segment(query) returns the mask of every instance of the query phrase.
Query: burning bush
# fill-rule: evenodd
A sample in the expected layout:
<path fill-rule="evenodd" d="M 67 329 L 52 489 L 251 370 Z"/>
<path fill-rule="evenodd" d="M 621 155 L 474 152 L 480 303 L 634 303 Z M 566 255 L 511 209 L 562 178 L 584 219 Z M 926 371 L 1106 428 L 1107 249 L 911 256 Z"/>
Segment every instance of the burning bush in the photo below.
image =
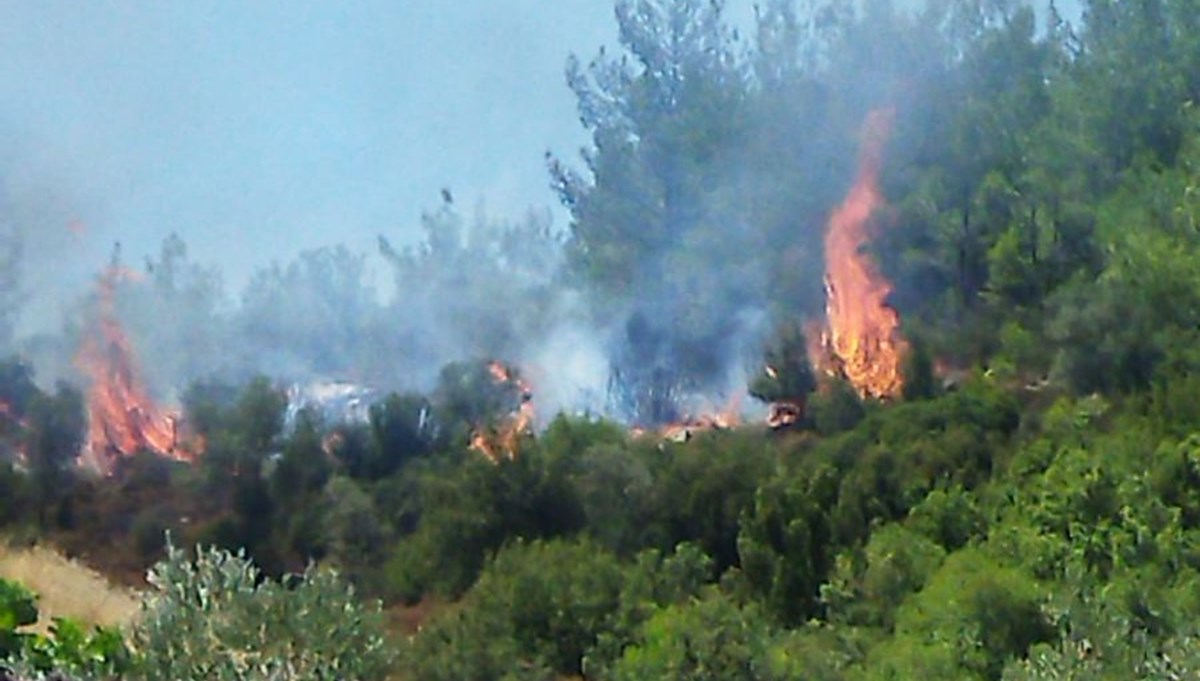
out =
<path fill-rule="evenodd" d="M 84 456 L 86 462 L 103 472 L 110 472 L 118 458 L 130 456 L 143 448 L 179 460 L 191 460 L 195 456 L 184 448 L 178 428 L 179 416 L 163 409 L 151 398 L 135 361 L 131 342 L 117 314 L 116 297 L 118 283 L 138 276 L 114 265 L 106 270 L 98 279 L 91 329 L 85 334 L 76 360 L 79 367 L 89 380 L 87 396 L 88 432 Z"/>

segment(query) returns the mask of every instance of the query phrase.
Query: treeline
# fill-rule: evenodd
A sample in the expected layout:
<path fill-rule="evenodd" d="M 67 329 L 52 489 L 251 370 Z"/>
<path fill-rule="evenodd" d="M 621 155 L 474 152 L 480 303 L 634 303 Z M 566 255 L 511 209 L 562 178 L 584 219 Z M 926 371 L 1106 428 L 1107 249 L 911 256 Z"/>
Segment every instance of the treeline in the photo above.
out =
<path fill-rule="evenodd" d="M 1200 483 L 1195 425 L 1200 414 L 1200 240 L 1196 220 L 1200 14 L 1188 0 L 1087 1 L 1077 26 L 1006 2 L 932 2 L 913 12 L 884 3 L 765 3 L 749 42 L 726 27 L 719 2 L 647 0 L 617 4 L 622 50 L 569 64 L 568 75 L 594 143 L 581 170 L 551 158 L 551 175 L 572 217 L 562 272 L 611 336 L 621 414 L 649 424 L 676 416 L 678 395 L 719 382 L 747 336 L 783 373 L 751 386 L 764 399 L 791 398 L 807 407 L 795 426 L 775 433 L 759 427 L 701 433 L 682 443 L 638 435 L 603 419 L 563 416 L 492 461 L 468 447 L 475 428 L 501 425 L 523 398 L 491 377 L 483 360 L 449 364 L 427 394 L 394 395 L 373 406 L 367 424 L 327 424 L 311 411 L 285 424 L 286 397 L 266 379 L 239 386 L 199 383 L 185 396 L 188 418 L 208 445 L 194 467 L 139 455 L 106 480 L 75 475 L 69 461 L 82 431 L 78 393 L 42 394 L 17 362 L 0 374 L 10 465 L 0 469 L 0 509 L 11 526 L 39 527 L 75 550 L 134 574 L 158 556 L 166 528 L 184 542 L 246 548 L 273 577 L 301 569 L 310 558 L 339 567 L 367 593 L 401 605 L 422 624 L 396 643 L 397 673 L 407 678 L 788 679 L 1160 679 L 1199 675 Z M 796 321 L 821 314 L 821 229 L 854 170 L 854 137 L 867 110 L 894 105 L 897 127 L 881 172 L 887 203 L 872 250 L 896 287 L 893 298 L 911 343 L 904 398 L 888 404 L 861 401 L 845 384 L 807 374 Z M 437 271 L 429 251 L 392 257 Z M 778 334 L 750 333 L 759 309 Z M 460 224 L 449 206 L 432 218 Z"/>
<path fill-rule="evenodd" d="M 588 678 L 819 678 L 840 679 L 929 678 L 1186 678 L 1196 672 L 1193 542 L 1190 502 L 1182 500 L 1190 441 L 1172 438 L 1152 408 L 1062 395 L 1022 409 L 1017 396 L 981 376 L 951 394 L 868 413 L 848 432 L 767 440 L 758 432 L 715 433 L 681 445 L 595 445 L 585 451 L 604 458 L 606 472 L 623 460 L 622 474 L 608 472 L 602 492 L 588 488 L 587 453 L 569 476 L 583 501 L 585 520 L 575 537 L 511 540 L 488 562 L 457 610 L 436 620 L 415 636 L 408 659 L 414 678 L 499 678 L 515 669 L 541 669 L 517 678 L 554 678 L 582 673 Z"/>
<path fill-rule="evenodd" d="M 308 557 L 339 568 L 369 596 L 421 607 L 397 612 L 422 626 L 388 644 L 406 678 L 778 678 L 1058 678 L 1067 673 L 1117 679 L 1190 676 L 1199 661 L 1195 639 L 1198 505 L 1191 419 L 1149 393 L 1123 397 L 1075 396 L 1061 387 L 1025 387 L 979 372 L 947 390 L 892 406 L 864 402 L 837 386 L 812 396 L 811 418 L 784 434 L 761 427 L 708 432 L 680 442 L 630 434 L 617 424 L 562 417 L 539 436 L 521 439 L 516 457 L 491 462 L 467 448 L 467 433 L 413 430 L 427 406 L 396 397 L 376 407 L 369 426 L 324 428 L 302 418 L 291 432 L 281 432 L 282 406 L 265 382 L 231 393 L 221 410 L 197 397 L 195 411 L 210 410 L 205 430 L 222 456 L 191 466 L 141 456 L 106 480 L 79 479 L 61 501 L 75 508 L 75 527 L 55 526 L 65 515 L 53 512 L 43 532 L 101 561 L 141 540 L 147 563 L 158 557 L 163 528 L 188 541 L 246 547 L 275 576 L 300 570 Z M 151 531 L 136 528 L 148 514 L 160 521 Z M 266 456 L 252 449 L 255 438 L 267 438 Z"/>
<path fill-rule="evenodd" d="M 689 410 L 689 398 L 739 393 L 765 342 L 778 328 L 824 315 L 822 232 L 853 178 L 862 123 L 871 109 L 893 108 L 896 126 L 883 159 L 882 184 L 888 208 L 875 218 L 877 237 L 869 247 L 890 280 L 906 332 L 949 367 L 987 366 L 1018 371 L 1031 382 L 1052 376 L 1080 390 L 1144 388 L 1196 324 L 1191 314 L 1194 199 L 1189 191 L 1196 144 L 1196 46 L 1189 4 L 1086 2 L 1077 23 L 1006 0 L 972 3 L 938 0 L 905 10 L 885 1 L 863 3 L 774 1 L 763 3 L 747 37 L 728 28 L 719 2 L 617 2 L 620 48 L 569 61 L 567 76 L 592 142 L 582 156 L 550 155 L 550 179 L 570 217 L 562 234 L 542 214 L 511 221 L 467 216 L 450 200 L 422 216 L 423 242 L 406 250 L 381 237 L 378 252 L 395 294 L 383 301 L 368 275 L 368 256 L 339 247 L 314 251 L 258 271 L 234 302 L 223 289 L 219 271 L 190 262 L 183 242 L 172 238 L 145 265 L 146 277 L 122 283 L 118 301 L 152 384 L 163 391 L 214 376 L 239 382 L 257 373 L 297 380 L 337 377 L 394 389 L 433 390 L 440 366 L 490 356 L 537 369 L 547 408 L 597 412 L 646 425 L 675 421 Z M 55 346 L 30 348 L 35 359 L 64 351 Z"/>
<path fill-rule="evenodd" d="M 393 563 L 404 596 L 459 593 L 480 564 L 483 570 L 457 608 L 415 636 L 410 661 L 413 678 L 586 676 L 590 678 L 979 678 L 1186 678 L 1197 674 L 1194 464 L 1198 266 L 1196 200 L 1198 13 L 1189 1 L 1105 2 L 1083 2 L 1082 22 L 1070 26 L 1053 12 L 1039 25 L 1032 11 L 1012 3 L 930 3 L 915 13 L 870 1 L 854 12 L 834 3 L 798 12 L 787 2 L 762 7 L 753 48 L 743 53 L 713 4 L 696 2 L 618 3 L 623 51 L 568 70 L 594 143 L 584 174 L 551 166 L 572 219 L 568 261 L 611 308 L 629 310 L 630 366 L 647 367 L 644 396 L 669 393 L 672 361 L 694 378 L 730 334 L 719 303 L 763 295 L 790 320 L 819 311 L 819 233 L 853 166 L 853 134 L 868 109 L 894 105 L 898 125 L 883 166 L 888 203 L 873 250 L 897 288 L 893 297 L 913 344 L 906 404 L 864 405 L 838 384 L 816 392 L 800 434 L 779 438 L 750 430 L 712 434 L 681 445 L 568 434 L 596 426 L 560 421 L 514 463 L 480 464 L 473 484 L 441 472 L 418 496 L 431 501 Z M 949 393 L 927 373 L 936 363 L 954 377 Z M 480 563 L 445 560 L 447 545 L 459 556 L 492 555 Z M 659 295 L 663 284 L 699 295 Z M 525 501 L 554 512 L 540 521 Z"/>

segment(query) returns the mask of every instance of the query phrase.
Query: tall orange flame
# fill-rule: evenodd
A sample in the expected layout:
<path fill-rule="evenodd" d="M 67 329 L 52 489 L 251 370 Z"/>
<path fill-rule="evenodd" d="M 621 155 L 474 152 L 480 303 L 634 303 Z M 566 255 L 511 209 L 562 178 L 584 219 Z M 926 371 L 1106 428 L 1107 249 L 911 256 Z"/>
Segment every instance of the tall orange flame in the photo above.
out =
<path fill-rule="evenodd" d="M 891 108 L 873 111 L 866 119 L 856 182 L 842 203 L 830 218 L 825 238 L 827 335 L 824 340 L 828 349 L 836 358 L 845 377 L 864 396 L 887 398 L 898 396 L 902 387 L 900 364 L 907 347 L 899 332 L 899 314 L 886 303 L 893 287 L 862 249 L 869 239 L 872 215 L 885 204 L 877 183 L 884 150 L 895 113 Z"/>
<path fill-rule="evenodd" d="M 151 399 L 140 379 L 130 342 L 117 316 L 115 303 L 117 286 L 122 280 L 137 279 L 137 273 L 115 266 L 109 268 L 98 278 L 96 306 L 91 328 L 86 331 L 75 362 L 90 382 L 87 392 L 88 429 L 82 461 L 108 474 L 119 459 L 143 449 L 177 460 L 191 460 L 195 457 L 181 446 L 178 430 L 179 417 L 162 409 Z"/>

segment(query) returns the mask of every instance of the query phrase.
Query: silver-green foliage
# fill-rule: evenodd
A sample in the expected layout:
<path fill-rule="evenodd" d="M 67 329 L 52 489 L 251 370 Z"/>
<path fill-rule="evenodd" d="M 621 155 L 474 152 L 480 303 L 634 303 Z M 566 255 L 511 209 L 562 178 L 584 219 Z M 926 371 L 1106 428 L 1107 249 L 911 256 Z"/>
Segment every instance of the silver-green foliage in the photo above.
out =
<path fill-rule="evenodd" d="M 153 590 L 143 604 L 144 612 L 133 633 L 134 648 L 142 655 L 142 673 L 147 680 L 207 679 L 215 681 L 270 681 L 352 679 L 360 681 L 386 677 L 391 657 L 383 635 L 383 621 L 378 605 L 364 607 L 356 598 L 353 590 L 333 572 L 311 568 L 290 582 L 280 583 L 265 578 L 246 556 L 214 548 L 199 548 L 194 560 L 170 545 L 166 559 L 152 568 L 148 577 Z"/>

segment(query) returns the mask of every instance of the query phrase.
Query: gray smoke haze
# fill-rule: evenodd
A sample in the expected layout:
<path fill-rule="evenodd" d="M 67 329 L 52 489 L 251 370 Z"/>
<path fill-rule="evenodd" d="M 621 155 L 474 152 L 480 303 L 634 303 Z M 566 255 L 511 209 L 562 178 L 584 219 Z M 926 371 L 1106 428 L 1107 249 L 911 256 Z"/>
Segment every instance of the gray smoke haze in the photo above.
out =
<path fill-rule="evenodd" d="M 0 33 L 12 56 L 0 68 L 0 271 L 0 331 L 36 362 L 42 382 L 70 376 L 91 280 L 112 258 L 143 275 L 120 286 L 120 305 L 144 371 L 159 396 L 172 401 L 190 381 L 213 377 L 236 381 L 260 373 L 290 381 L 338 379 L 389 389 L 430 390 L 448 362 L 498 358 L 516 365 L 534 382 L 541 411 L 598 411 L 630 420 L 656 421 L 715 406 L 740 393 L 776 320 L 817 315 L 821 304 L 820 232 L 853 172 L 857 127 L 868 108 L 889 103 L 919 111 L 920 102 L 906 102 L 904 83 L 937 68 L 931 45 L 896 45 L 887 22 L 812 41 L 811 95 L 830 98 L 830 105 L 805 119 L 804 101 L 773 101 L 739 124 L 749 131 L 705 158 L 705 167 L 676 169 L 704 178 L 700 188 L 671 187 L 675 171 L 659 172 L 652 157 L 640 159 L 648 177 L 622 201 L 643 200 L 645 224 L 663 231 L 632 259 L 627 278 L 603 285 L 570 279 L 566 270 L 583 262 L 566 244 L 568 229 L 587 222 L 585 209 L 558 204 L 541 154 L 547 150 L 576 184 L 569 191 L 587 195 L 596 176 L 575 150 L 638 132 L 622 111 L 576 110 L 576 94 L 605 94 L 601 77 L 622 55 L 611 5 L 593 0 L 547 3 L 524 0 L 512 3 L 368 3 L 337 9 L 323 3 L 114 4 L 110 6 L 19 2 Z M 745 55 L 786 48 L 783 24 L 768 25 L 772 3 L 729 2 L 718 35 L 739 36 L 705 75 L 750 81 L 769 100 L 774 72 Z M 848 3 L 798 3 L 804 31 L 819 26 L 819 11 L 849 12 Z M 562 78 L 567 55 L 578 55 L 574 94 Z M 844 60 L 849 41 L 877 45 Z M 659 193 L 677 191 L 689 200 L 663 203 Z M 601 45 L 608 46 L 598 71 L 588 71 Z M 1059 2 L 1064 16 L 1078 15 L 1078 4 Z M 651 64 L 633 59 L 625 66 L 631 74 Z"/>

